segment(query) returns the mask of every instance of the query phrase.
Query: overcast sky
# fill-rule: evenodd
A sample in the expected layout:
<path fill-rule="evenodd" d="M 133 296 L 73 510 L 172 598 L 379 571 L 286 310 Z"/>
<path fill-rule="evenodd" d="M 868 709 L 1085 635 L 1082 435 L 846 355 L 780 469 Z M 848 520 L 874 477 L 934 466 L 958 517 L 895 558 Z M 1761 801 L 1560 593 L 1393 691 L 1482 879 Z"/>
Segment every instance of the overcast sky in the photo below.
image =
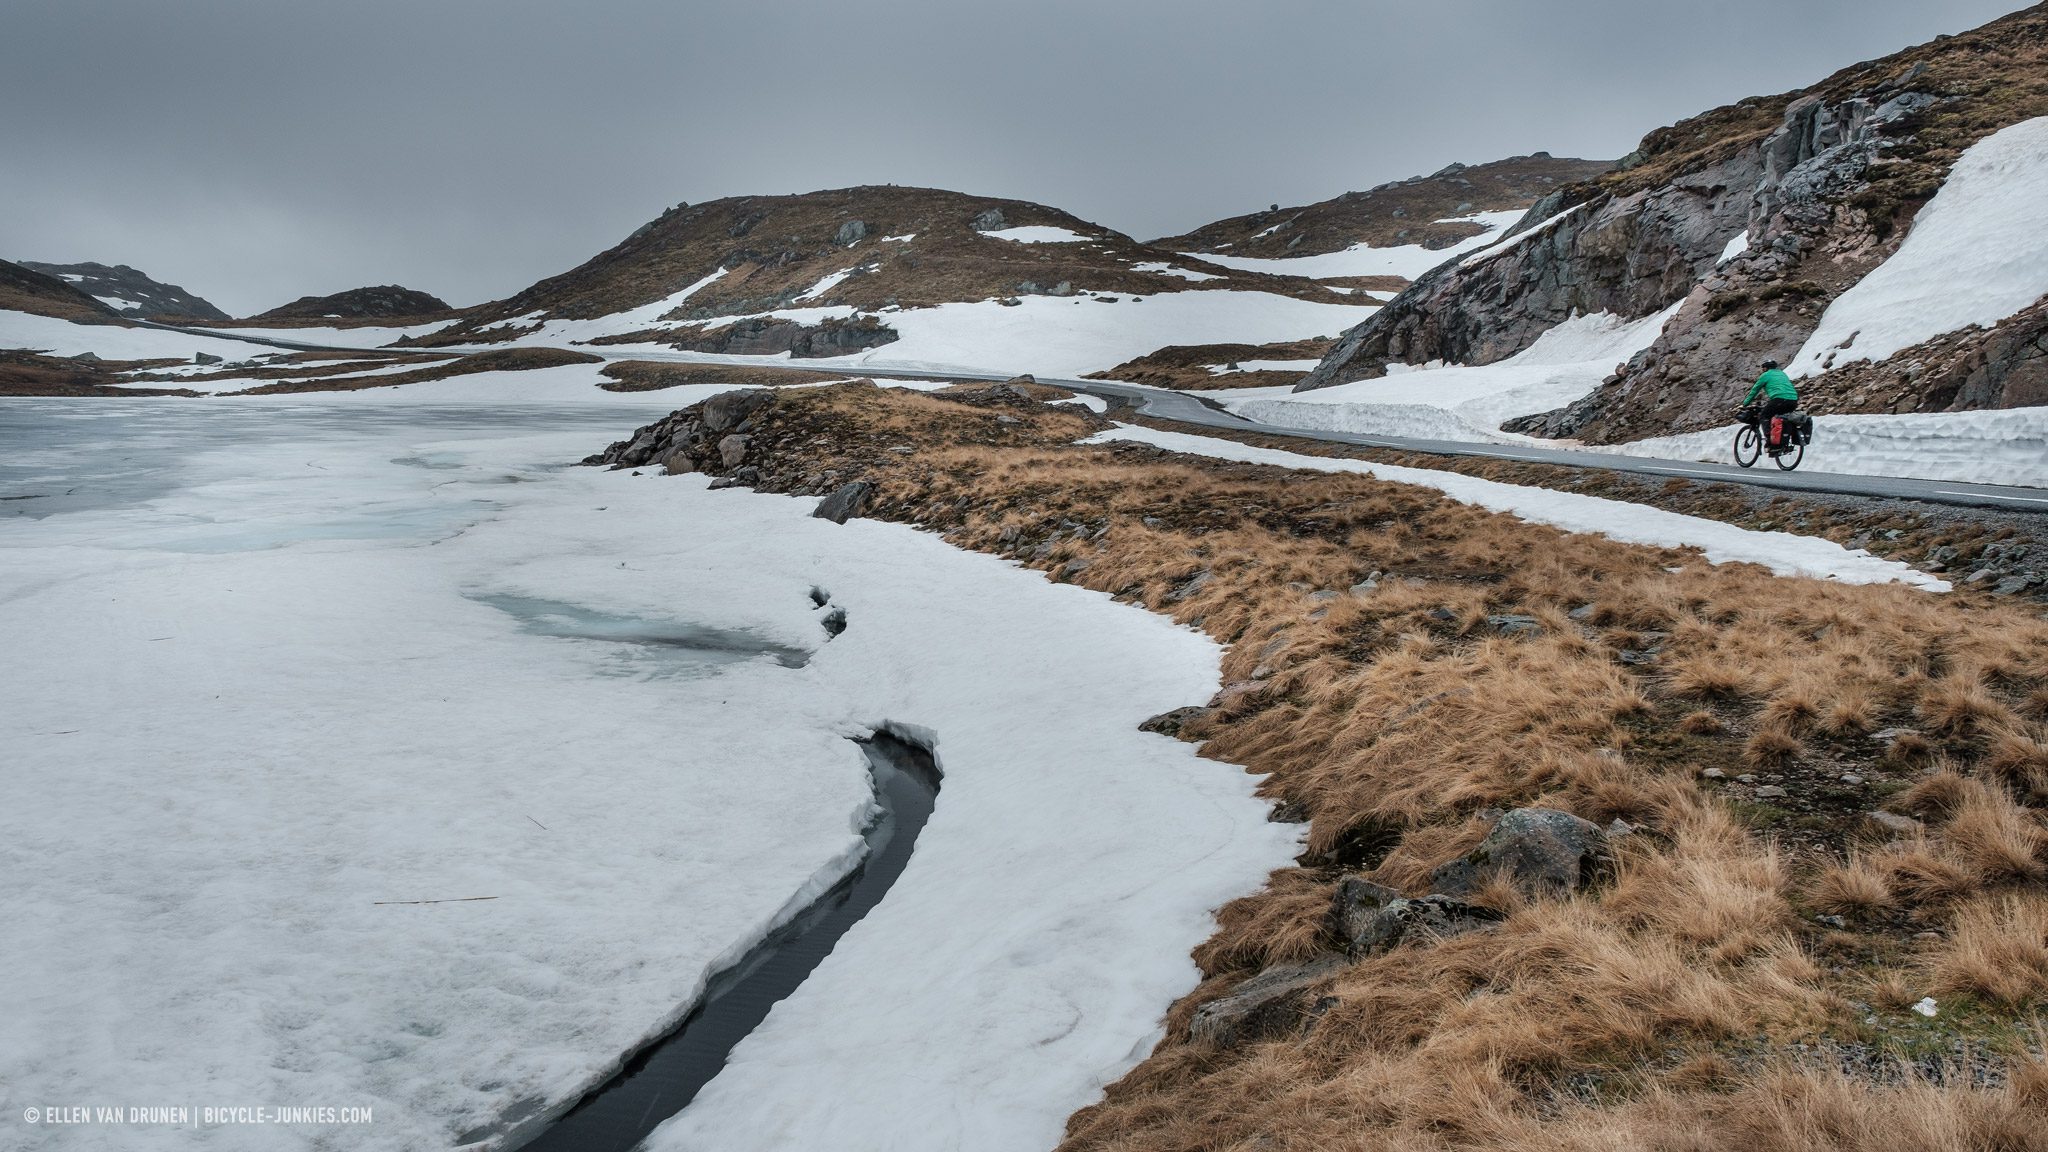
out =
<path fill-rule="evenodd" d="M 590 257 L 677 201 L 877 183 L 921 184 L 1040 201 L 1146 239 L 1277 202 L 1299 204 L 1444 166 L 1534 151 L 1607 158 L 1628 152 L 1645 131 L 1723 102 L 1801 87 L 1840 67 L 2015 11 L 2015 0 L 1142 0 L 577 0 L 0 0 L 0 258 L 128 263 L 243 315 L 301 296 L 395 281 L 466 305 L 505 295 Z"/>

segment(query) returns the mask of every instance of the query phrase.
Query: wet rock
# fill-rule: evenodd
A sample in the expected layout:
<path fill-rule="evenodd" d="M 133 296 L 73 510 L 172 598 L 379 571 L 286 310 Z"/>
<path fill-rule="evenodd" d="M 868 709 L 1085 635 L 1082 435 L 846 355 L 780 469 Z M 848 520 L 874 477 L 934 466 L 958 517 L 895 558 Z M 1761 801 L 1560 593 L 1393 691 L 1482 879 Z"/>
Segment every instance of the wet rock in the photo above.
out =
<path fill-rule="evenodd" d="M 721 461 L 728 469 L 738 467 L 745 457 L 751 437 L 735 434 L 723 437 L 718 444 L 718 450 Z"/>
<path fill-rule="evenodd" d="M 766 389 L 743 389 L 718 394 L 705 400 L 700 407 L 700 415 L 705 432 L 715 434 L 731 431 L 758 410 L 772 401 L 773 393 Z"/>
<path fill-rule="evenodd" d="M 827 519 L 843 525 L 848 519 L 860 515 L 876 488 L 868 481 L 853 481 L 842 486 L 820 501 L 813 513 L 813 517 Z"/>
<path fill-rule="evenodd" d="M 1223 997 L 1198 1007 L 1189 1026 L 1193 1039 L 1227 1047 L 1300 1032 L 1328 1004 L 1312 993 L 1348 963 L 1342 955 L 1328 954 L 1302 964 L 1276 967 L 1257 974 Z"/>
<path fill-rule="evenodd" d="M 1140 730 L 1176 738 L 1186 725 L 1210 714 L 1212 709 L 1201 706 L 1186 706 L 1152 716 L 1139 725 Z"/>
<path fill-rule="evenodd" d="M 1502 873 L 1524 891 L 1534 894 L 1554 894 L 1576 890 L 1591 883 L 1610 867 L 1612 858 L 1608 839 L 1598 826 L 1569 813 L 1543 808 L 1522 808 L 1505 813 L 1482 843 L 1465 856 L 1439 867 L 1432 875 L 1432 891 L 1453 896 L 1470 895 L 1492 873 Z"/>

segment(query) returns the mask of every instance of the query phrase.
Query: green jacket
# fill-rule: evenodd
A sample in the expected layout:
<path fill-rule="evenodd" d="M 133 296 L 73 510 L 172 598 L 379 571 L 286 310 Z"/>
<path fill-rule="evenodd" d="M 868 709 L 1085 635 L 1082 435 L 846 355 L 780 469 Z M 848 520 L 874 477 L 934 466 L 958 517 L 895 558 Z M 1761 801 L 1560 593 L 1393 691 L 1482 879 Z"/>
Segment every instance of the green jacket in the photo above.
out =
<path fill-rule="evenodd" d="M 1745 397 L 1743 403 L 1747 404 L 1755 401 L 1760 392 L 1767 397 L 1775 399 L 1798 400 L 1798 394 L 1790 379 L 1782 369 L 1768 369 L 1760 376 Z"/>

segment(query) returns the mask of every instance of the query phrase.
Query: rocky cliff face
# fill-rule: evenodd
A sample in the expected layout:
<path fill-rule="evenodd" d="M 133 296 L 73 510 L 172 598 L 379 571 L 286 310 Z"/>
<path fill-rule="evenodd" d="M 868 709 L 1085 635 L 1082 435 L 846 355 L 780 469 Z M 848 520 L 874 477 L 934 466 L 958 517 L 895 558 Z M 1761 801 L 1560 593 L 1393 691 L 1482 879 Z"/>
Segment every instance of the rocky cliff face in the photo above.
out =
<path fill-rule="evenodd" d="M 1606 311 L 1636 319 L 1683 301 L 1658 340 L 1578 404 L 1513 424 L 1515 430 L 1609 442 L 1720 424 L 1765 357 L 1788 362 L 1813 331 L 1830 301 L 1893 253 L 1918 212 L 1962 149 L 2003 126 L 2048 113 L 2048 5 L 2041 5 L 1973 31 L 1845 70 L 1810 90 L 1743 102 L 1653 133 L 1616 173 L 1561 190 L 1533 208 L 1519 227 L 1525 239 L 1437 268 L 1341 340 L 1298 391 L 1382 375 L 1388 362 L 1491 363 L 1515 354 L 1572 313 Z M 1900 388 L 1821 380 L 1818 390 L 1850 405 L 1834 411 L 1932 410 L 2027 394 L 2032 371 L 2019 361 L 2034 344 L 2017 329 L 1994 340 L 1977 340 L 1969 354 L 1948 348 L 1941 371 L 1921 371 Z M 1937 386 L 1960 371 L 1976 385 Z M 1980 359 L 1966 372 L 1949 359 Z M 1865 365 L 1861 376 L 1893 369 Z"/>

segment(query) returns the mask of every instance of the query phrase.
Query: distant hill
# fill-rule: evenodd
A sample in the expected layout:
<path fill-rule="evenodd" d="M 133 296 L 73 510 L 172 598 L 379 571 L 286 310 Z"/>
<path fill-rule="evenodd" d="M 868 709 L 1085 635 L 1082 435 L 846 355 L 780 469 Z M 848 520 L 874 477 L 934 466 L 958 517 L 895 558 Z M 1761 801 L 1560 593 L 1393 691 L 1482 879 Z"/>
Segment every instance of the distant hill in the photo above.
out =
<path fill-rule="evenodd" d="M 251 321 L 368 320 L 418 319 L 447 316 L 455 311 L 448 303 L 430 294 L 395 285 L 358 288 L 326 296 L 307 296 L 252 317 Z"/>
<path fill-rule="evenodd" d="M 1296 258 L 1337 252 L 1361 243 L 1380 249 L 1409 244 L 1437 250 L 1483 233 L 1480 225 L 1447 221 L 1479 213 L 1524 210 L 1563 186 L 1594 178 L 1612 169 L 1612 161 L 1559 158 L 1542 152 L 1478 165 L 1453 164 L 1431 175 L 1414 177 L 1299 207 L 1279 207 L 1221 220 L 1183 234 L 1151 241 L 1154 246 L 1175 251 L 1262 258 Z"/>
<path fill-rule="evenodd" d="M 2048 404 L 2048 296 L 2034 302 L 2048 258 L 2042 209 L 2048 194 L 2048 3 L 1975 29 L 1847 68 L 1804 90 L 1740 101 L 1653 132 L 1615 169 L 1545 196 L 1523 222 L 1525 243 L 1505 243 L 1435 269 L 1342 338 L 1301 387 L 1310 389 L 1381 376 L 1390 362 L 1488 364 L 1513 356 L 1574 314 L 1609 313 L 1633 320 L 1679 305 L 1653 345 L 1636 354 L 1592 394 L 1560 410 L 1511 422 L 1510 429 L 1606 443 L 1721 425 L 1765 357 L 1792 366 L 1811 405 L 1823 412 L 1928 412 Z M 1970 168 L 1975 181 L 1921 250 L 1871 283 L 1884 286 L 1844 297 L 1900 252 L 1967 149 L 2008 128 L 2017 131 Z M 2013 298 L 1962 316 L 1993 287 Z"/>
<path fill-rule="evenodd" d="M 22 312 L 84 322 L 116 322 L 117 316 L 113 309 L 65 281 L 23 265 L 0 260 L 0 310 Z"/>
<path fill-rule="evenodd" d="M 510 340 L 539 329 L 550 321 L 612 318 L 606 339 L 655 339 L 707 351 L 825 355 L 873 346 L 895 338 L 876 313 L 959 302 L 1100 293 L 1150 295 L 1220 289 L 1250 290 L 1335 302 L 1343 297 L 1309 280 L 1234 271 L 1141 244 L 1125 235 L 1040 204 L 924 188 L 867 186 L 794 195 L 736 197 L 670 209 L 619 244 L 571 271 L 541 281 L 509 299 L 477 307 L 462 322 L 416 342 L 430 344 Z M 770 320 L 763 314 L 785 309 L 820 310 L 817 321 Z M 658 321 L 734 321 L 679 330 Z"/>
<path fill-rule="evenodd" d="M 116 313 L 125 317 L 156 320 L 227 320 L 227 314 L 205 300 L 177 286 L 159 282 L 138 270 L 125 265 L 109 266 L 93 262 L 70 264 L 58 264 L 24 261 L 21 266 L 58 278 L 105 304 Z"/>

